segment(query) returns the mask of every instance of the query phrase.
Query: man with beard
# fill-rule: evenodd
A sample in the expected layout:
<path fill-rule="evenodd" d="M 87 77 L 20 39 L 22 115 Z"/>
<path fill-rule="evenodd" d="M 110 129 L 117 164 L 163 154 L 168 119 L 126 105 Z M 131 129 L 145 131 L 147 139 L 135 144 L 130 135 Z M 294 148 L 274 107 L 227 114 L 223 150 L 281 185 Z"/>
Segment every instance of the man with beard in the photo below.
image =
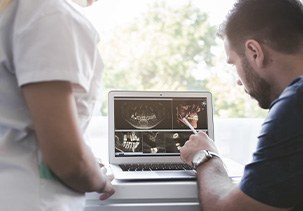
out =
<path fill-rule="evenodd" d="M 303 4 L 298 0 L 237 0 L 224 23 L 220 26 L 219 35 L 224 40 L 228 63 L 235 66 L 240 79 L 239 84 L 244 86 L 246 92 L 258 101 L 261 108 L 269 109 L 268 115 L 265 120 L 258 138 L 258 145 L 251 162 L 245 166 L 244 174 L 239 185 L 234 185 L 229 178 L 219 157 L 217 148 L 205 133 L 200 132 L 196 135 L 192 135 L 181 149 L 181 158 L 187 163 L 196 167 L 201 208 L 205 211 L 210 210 L 243 210 L 247 211 L 303 210 L 303 79 Z"/>

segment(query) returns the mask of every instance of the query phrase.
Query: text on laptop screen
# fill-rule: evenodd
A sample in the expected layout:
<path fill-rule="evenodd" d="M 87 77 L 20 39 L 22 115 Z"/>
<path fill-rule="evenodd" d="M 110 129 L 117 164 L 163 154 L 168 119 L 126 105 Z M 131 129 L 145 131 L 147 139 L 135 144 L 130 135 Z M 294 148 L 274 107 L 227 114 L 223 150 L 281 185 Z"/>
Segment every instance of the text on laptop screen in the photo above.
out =
<path fill-rule="evenodd" d="M 207 108 L 207 98 L 182 98 L 178 97 L 174 98 L 169 97 L 153 98 L 149 97 L 145 98 L 131 97 L 115 97 L 114 104 L 114 111 L 115 145 L 115 157 L 148 156 L 167 156 L 179 154 L 179 150 L 193 133 L 184 122 L 183 118 L 186 118 L 195 130 L 202 130 L 208 133 Z"/>

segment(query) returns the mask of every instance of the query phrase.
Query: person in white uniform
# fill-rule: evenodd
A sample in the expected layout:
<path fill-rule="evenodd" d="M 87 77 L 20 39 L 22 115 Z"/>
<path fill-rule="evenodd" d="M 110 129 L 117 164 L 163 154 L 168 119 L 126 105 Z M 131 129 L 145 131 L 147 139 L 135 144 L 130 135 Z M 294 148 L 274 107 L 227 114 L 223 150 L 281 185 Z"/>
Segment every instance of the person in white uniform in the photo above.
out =
<path fill-rule="evenodd" d="M 97 49 L 99 38 L 94 28 L 68 0 L 0 0 L 0 211 L 43 211 L 47 210 L 62 211 L 76 211 L 84 209 L 85 200 L 84 193 L 94 191 L 100 193 L 100 200 L 106 199 L 114 193 L 114 189 L 111 183 L 111 179 L 99 165 L 91 151 L 85 143 L 83 136 L 86 127 L 92 115 L 92 111 L 97 100 L 103 66 L 102 61 Z M 86 0 L 91 5 L 92 0 Z"/>

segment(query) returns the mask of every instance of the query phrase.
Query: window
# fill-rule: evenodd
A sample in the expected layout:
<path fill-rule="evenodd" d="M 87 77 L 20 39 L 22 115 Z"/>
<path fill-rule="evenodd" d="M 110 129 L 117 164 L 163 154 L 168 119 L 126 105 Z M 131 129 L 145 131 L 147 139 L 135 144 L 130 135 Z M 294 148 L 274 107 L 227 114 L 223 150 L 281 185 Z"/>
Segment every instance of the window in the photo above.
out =
<path fill-rule="evenodd" d="M 86 8 L 85 12 L 100 33 L 100 49 L 105 65 L 103 80 L 104 93 L 103 98 L 102 115 L 107 116 L 107 94 L 109 90 L 115 89 L 138 90 L 198 90 L 207 89 L 213 93 L 215 125 L 215 139 L 218 143 L 219 150 L 225 155 L 245 163 L 250 159 L 250 153 L 254 148 L 259 127 L 266 111 L 260 109 L 255 101 L 251 99 L 243 90 L 243 88 L 236 85 L 237 77 L 233 68 L 227 64 L 222 41 L 216 37 L 216 31 L 228 10 L 232 6 L 233 0 L 210 0 L 206 1 L 190 0 L 181 0 L 177 1 L 167 0 L 99 0 L 94 6 Z M 246 141 L 250 135 L 252 140 Z"/>

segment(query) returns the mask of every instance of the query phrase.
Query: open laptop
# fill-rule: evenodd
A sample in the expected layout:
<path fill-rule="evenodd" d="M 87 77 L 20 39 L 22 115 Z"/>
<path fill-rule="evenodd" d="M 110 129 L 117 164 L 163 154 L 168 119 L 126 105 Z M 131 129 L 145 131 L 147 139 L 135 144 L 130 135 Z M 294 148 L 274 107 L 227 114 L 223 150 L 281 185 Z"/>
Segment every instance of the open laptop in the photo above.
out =
<path fill-rule="evenodd" d="M 169 91 L 165 92 L 157 91 L 111 91 L 109 94 L 109 113 L 108 117 L 109 125 L 109 144 L 109 164 L 116 180 L 146 180 L 187 179 L 195 179 L 196 175 L 195 171 L 181 161 L 179 150 L 193 133 L 191 129 L 181 120 L 185 117 L 194 129 L 205 131 L 214 140 L 213 111 L 211 93 L 207 91 L 201 91 L 197 92 L 189 91 Z"/>

